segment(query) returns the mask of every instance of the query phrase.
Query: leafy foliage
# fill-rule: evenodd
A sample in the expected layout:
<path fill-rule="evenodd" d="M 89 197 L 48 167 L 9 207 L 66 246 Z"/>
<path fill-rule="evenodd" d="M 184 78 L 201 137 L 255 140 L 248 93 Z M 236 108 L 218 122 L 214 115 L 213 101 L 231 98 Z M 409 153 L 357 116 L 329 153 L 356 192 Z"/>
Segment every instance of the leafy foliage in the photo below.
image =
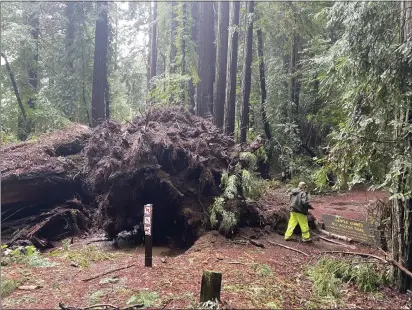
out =
<path fill-rule="evenodd" d="M 327 296 L 337 298 L 341 295 L 341 287 L 343 283 L 354 282 L 362 292 L 372 292 L 378 290 L 382 285 L 386 285 L 392 281 L 389 268 L 382 268 L 381 264 L 379 268 L 375 265 L 368 262 L 360 261 L 355 259 L 351 260 L 342 260 L 331 258 L 321 258 L 314 267 L 309 270 L 309 275 L 313 282 L 313 288 L 316 295 L 320 297 L 324 297 Z"/>

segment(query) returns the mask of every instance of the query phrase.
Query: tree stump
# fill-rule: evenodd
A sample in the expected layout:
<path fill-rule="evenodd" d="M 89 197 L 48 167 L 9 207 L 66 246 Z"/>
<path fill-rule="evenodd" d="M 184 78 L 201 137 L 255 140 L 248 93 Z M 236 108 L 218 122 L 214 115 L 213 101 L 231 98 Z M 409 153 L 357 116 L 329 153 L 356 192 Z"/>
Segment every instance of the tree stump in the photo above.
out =
<path fill-rule="evenodd" d="M 220 301 L 220 294 L 221 288 L 222 274 L 217 272 L 211 271 L 203 271 L 201 286 L 200 298 L 200 302 L 214 301 L 216 300 Z"/>

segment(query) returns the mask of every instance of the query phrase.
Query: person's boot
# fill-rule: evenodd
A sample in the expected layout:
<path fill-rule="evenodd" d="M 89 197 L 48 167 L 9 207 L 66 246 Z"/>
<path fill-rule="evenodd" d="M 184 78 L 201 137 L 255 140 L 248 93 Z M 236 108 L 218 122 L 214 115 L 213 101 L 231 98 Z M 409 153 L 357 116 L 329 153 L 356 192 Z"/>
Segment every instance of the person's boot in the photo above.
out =
<path fill-rule="evenodd" d="M 311 241 L 313 240 L 309 237 L 310 238 L 305 239 L 307 238 L 302 238 L 302 242 L 307 243 L 313 242 Z"/>

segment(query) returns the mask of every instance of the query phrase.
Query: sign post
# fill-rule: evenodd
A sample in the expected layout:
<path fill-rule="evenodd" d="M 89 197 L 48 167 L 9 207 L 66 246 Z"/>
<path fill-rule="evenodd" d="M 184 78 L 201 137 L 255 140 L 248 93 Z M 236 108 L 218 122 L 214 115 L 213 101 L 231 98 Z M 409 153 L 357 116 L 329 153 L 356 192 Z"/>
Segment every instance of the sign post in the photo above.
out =
<path fill-rule="evenodd" d="M 146 204 L 148 205 L 144 205 L 144 220 L 145 242 L 145 267 L 152 267 L 152 217 L 153 205 L 151 204 Z"/>

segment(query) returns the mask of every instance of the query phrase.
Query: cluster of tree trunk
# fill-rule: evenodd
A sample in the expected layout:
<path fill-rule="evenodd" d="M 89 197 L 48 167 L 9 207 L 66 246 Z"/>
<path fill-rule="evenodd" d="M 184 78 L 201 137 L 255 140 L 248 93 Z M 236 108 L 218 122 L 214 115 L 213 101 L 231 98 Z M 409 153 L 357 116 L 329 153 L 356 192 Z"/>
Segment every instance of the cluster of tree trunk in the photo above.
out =
<path fill-rule="evenodd" d="M 189 104 L 196 115 L 204 117 L 212 117 L 215 125 L 222 129 L 229 136 L 235 136 L 236 104 L 236 99 L 239 41 L 239 24 L 241 1 L 220 1 L 218 2 L 191 2 L 189 11 L 184 3 L 182 11 L 182 24 L 185 29 L 189 13 L 191 22 L 190 39 L 197 47 L 198 61 L 197 68 L 199 80 L 195 90 L 192 78 L 189 82 L 188 91 L 190 99 Z M 253 53 L 254 9 L 254 1 L 247 3 L 247 14 L 245 14 L 247 31 L 245 42 L 242 86 L 240 127 L 238 138 L 239 142 L 246 142 L 250 115 L 251 69 Z M 270 127 L 266 115 L 266 86 L 264 70 L 263 41 L 262 29 L 258 29 L 258 41 L 258 54 L 259 60 L 262 103 L 261 110 L 266 138 L 271 139 Z M 156 76 L 157 56 L 157 4 L 154 2 L 152 14 L 152 29 L 150 37 L 150 48 L 148 79 L 151 80 Z M 177 27 L 176 18 L 176 2 L 171 0 L 170 45 L 170 73 L 174 73 L 176 69 L 176 31 Z M 182 34 L 182 73 L 186 74 L 186 56 L 187 36 L 183 30 Z M 216 22 L 216 34 L 214 26 Z"/>

